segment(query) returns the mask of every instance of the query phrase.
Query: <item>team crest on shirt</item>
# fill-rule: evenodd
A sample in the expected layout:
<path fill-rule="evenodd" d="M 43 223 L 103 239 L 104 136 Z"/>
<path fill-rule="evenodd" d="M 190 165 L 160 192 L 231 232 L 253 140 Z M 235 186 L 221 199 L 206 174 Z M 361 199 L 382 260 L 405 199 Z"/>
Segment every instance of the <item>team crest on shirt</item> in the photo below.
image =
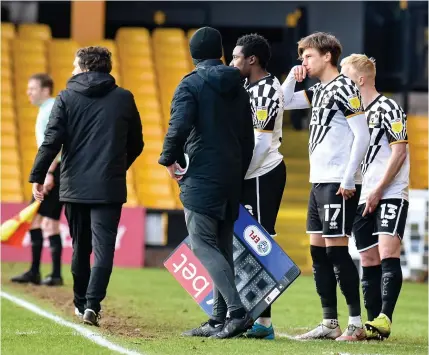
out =
<path fill-rule="evenodd" d="M 404 127 L 403 126 L 402 120 L 399 118 L 397 119 L 391 123 L 392 131 L 395 133 L 400 133 L 402 132 Z"/>
<path fill-rule="evenodd" d="M 256 108 L 256 114 L 258 121 L 265 121 L 268 117 L 268 110 L 266 106 L 261 106 Z"/>
<path fill-rule="evenodd" d="M 335 92 L 331 91 L 327 93 L 326 93 L 323 99 L 322 104 L 323 105 L 325 106 L 328 105 L 331 99 L 334 94 L 334 93 Z"/>
<path fill-rule="evenodd" d="M 352 109 L 353 108 L 355 110 L 359 109 L 361 105 L 361 103 L 359 97 L 356 95 L 350 95 L 352 96 L 348 96 L 348 101 Z"/>
<path fill-rule="evenodd" d="M 379 122 L 379 118 L 380 116 L 379 112 L 374 113 L 376 114 L 371 115 L 369 122 L 369 126 L 370 128 L 374 128 Z"/>

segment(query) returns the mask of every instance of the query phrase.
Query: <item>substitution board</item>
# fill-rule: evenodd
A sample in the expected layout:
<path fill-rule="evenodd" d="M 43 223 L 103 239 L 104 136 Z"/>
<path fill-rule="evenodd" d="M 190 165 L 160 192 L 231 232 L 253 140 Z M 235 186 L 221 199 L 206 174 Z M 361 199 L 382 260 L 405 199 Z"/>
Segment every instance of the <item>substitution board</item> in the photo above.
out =
<path fill-rule="evenodd" d="M 300 269 L 275 241 L 244 207 L 240 205 L 239 217 L 234 226 L 233 255 L 235 270 L 235 281 L 242 303 L 251 315 L 255 319 L 287 289 L 301 273 Z M 209 316 L 212 314 L 213 296 L 213 283 L 207 271 L 192 252 L 188 236 L 170 255 L 163 264 L 182 286 Z"/>

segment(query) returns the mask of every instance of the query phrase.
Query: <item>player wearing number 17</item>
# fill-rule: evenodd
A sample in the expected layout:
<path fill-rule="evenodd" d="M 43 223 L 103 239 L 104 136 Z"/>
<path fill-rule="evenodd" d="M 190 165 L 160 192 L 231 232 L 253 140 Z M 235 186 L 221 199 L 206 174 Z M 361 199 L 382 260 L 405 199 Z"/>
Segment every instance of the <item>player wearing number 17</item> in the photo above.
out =
<path fill-rule="evenodd" d="M 362 191 L 353 228 L 357 247 L 361 258 L 363 269 L 362 285 L 365 305 L 368 315 L 366 325 L 368 338 L 386 338 L 390 336 L 393 310 L 398 299 L 402 284 L 402 274 L 400 262 L 401 243 L 406 223 L 408 208 L 408 192 L 410 164 L 407 142 L 406 114 L 396 102 L 378 93 L 375 87 L 376 68 L 374 60 L 360 54 L 354 54 L 341 61 L 342 72 L 351 78 L 357 85 L 361 93 L 371 136 L 370 144 L 362 165 L 363 180 Z"/>
<path fill-rule="evenodd" d="M 348 251 L 348 241 L 352 228 L 361 189 L 356 184 L 356 179 L 360 177 L 359 168 L 367 150 L 369 142 L 369 132 L 358 89 L 351 79 L 339 73 L 337 67 L 342 48 L 340 42 L 333 36 L 319 31 L 298 41 L 298 53 L 303 65 L 294 67 L 282 85 L 286 109 L 295 109 L 312 108 L 309 141 L 310 169 L 310 180 L 312 187 L 310 194 L 307 219 L 307 232 L 310 236 L 310 245 L 316 289 L 320 297 L 323 311 L 323 320 L 316 328 L 298 337 L 301 339 L 335 339 L 339 341 L 356 341 L 365 339 L 366 335 L 361 318 L 359 287 L 359 275 Z M 337 280 L 346 300 L 349 311 L 349 325 L 342 335 L 338 322 L 336 290 Z M 308 76 L 320 80 L 308 90 L 294 92 L 296 81 L 303 81 Z"/>

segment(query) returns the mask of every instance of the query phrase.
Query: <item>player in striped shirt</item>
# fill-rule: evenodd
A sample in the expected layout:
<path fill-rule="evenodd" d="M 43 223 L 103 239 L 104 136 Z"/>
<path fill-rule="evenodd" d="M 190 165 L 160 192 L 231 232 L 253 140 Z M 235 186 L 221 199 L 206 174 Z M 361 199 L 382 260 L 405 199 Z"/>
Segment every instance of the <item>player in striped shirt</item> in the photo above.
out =
<path fill-rule="evenodd" d="M 245 87 L 249 94 L 253 117 L 253 123 L 255 138 L 255 146 L 252 159 L 243 184 L 241 204 L 251 213 L 271 236 L 276 237 L 275 225 L 286 182 L 286 167 L 279 149 L 282 141 L 282 131 L 284 106 L 283 93 L 280 83 L 276 77 L 268 72 L 266 68 L 271 55 L 270 46 L 265 38 L 256 34 L 250 34 L 239 38 L 234 49 L 231 65 L 239 69 L 245 80 Z M 247 331 L 246 336 L 250 338 L 274 339 L 275 335 L 271 320 L 271 306 L 268 306 L 256 321 L 251 329 Z"/>
<path fill-rule="evenodd" d="M 386 97 L 378 92 L 375 87 L 376 68 L 374 60 L 362 54 L 353 54 L 341 61 L 342 72 L 355 82 L 361 92 L 371 137 L 370 144 L 362 165 L 363 180 L 362 191 L 353 228 L 357 248 L 360 253 L 363 270 L 362 285 L 365 305 L 368 315 L 368 320 L 365 324 L 368 338 L 388 338 L 391 331 L 392 316 L 402 285 L 402 273 L 400 261 L 401 245 L 406 223 L 408 208 L 408 197 L 410 162 L 409 161 L 407 129 L 407 117 L 402 108 L 393 100 Z"/>
<path fill-rule="evenodd" d="M 338 72 L 337 65 L 342 49 L 338 40 L 333 36 L 319 31 L 302 39 L 298 42 L 298 53 L 303 65 L 294 67 L 282 85 L 286 109 L 312 108 L 310 126 L 309 146 L 310 164 L 310 180 L 312 187 L 310 194 L 307 219 L 307 232 L 310 236 L 310 249 L 313 262 L 313 271 L 317 291 L 321 299 L 323 311 L 323 321 L 316 328 L 298 337 L 302 339 L 335 339 L 339 341 L 356 341 L 365 339 L 366 335 L 361 318 L 358 272 L 348 251 L 348 239 L 351 235 L 352 228 L 360 193 L 359 188 L 356 184 L 356 177 L 369 143 L 369 134 L 359 92 L 352 80 Z M 349 310 L 349 325 L 342 335 L 338 321 L 337 310 L 336 285 L 337 281 L 346 299 Z M 320 80 L 308 90 L 294 92 L 296 81 L 303 81 L 308 76 Z"/>

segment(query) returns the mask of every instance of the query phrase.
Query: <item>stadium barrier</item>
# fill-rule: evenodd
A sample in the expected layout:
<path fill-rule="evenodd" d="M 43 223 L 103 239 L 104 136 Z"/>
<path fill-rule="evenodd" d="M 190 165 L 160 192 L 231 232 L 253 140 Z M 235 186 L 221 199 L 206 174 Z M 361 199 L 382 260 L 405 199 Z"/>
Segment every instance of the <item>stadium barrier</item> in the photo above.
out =
<path fill-rule="evenodd" d="M 114 262 L 114 266 L 138 268 L 144 266 L 145 262 L 145 209 L 139 207 L 135 208 L 123 207 L 119 225 Z M 27 233 L 22 242 L 22 247 L 18 247 L 2 245 L 1 250 L 1 261 L 10 262 L 31 262 L 31 244 L 29 232 Z M 72 256 L 72 243 L 66 218 L 63 212 L 60 222 L 60 231 L 63 244 L 63 254 L 62 259 L 65 264 L 70 264 Z M 28 205 L 21 203 L 1 203 L 1 223 L 13 217 Z M 44 244 L 44 251 L 42 255 L 42 263 L 51 263 L 51 256 L 49 250 L 49 240 L 45 237 Z M 91 260 L 92 262 L 94 257 L 92 254 Z"/>

